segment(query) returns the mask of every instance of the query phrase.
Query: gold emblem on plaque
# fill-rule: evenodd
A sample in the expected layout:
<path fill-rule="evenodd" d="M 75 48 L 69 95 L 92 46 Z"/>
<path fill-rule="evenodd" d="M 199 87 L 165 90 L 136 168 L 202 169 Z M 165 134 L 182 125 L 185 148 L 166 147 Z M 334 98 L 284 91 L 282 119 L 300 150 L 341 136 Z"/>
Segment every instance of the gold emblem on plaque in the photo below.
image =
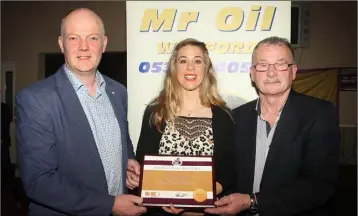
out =
<path fill-rule="evenodd" d="M 194 189 L 193 195 L 193 199 L 198 202 L 204 202 L 207 198 L 207 192 L 205 190 L 201 189 L 196 189 L 195 191 Z"/>

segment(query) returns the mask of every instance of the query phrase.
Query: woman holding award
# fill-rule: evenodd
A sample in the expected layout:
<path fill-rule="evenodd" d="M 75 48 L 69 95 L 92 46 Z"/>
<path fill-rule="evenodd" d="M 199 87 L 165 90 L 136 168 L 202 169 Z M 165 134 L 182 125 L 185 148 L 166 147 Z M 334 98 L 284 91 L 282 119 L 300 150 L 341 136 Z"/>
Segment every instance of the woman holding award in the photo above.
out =
<path fill-rule="evenodd" d="M 142 164 L 144 155 L 179 155 L 202 156 L 212 155 L 214 159 L 214 164 L 217 196 L 228 194 L 233 191 L 233 185 L 235 185 L 234 163 L 233 128 L 234 123 L 230 114 L 230 110 L 218 93 L 214 69 L 205 44 L 194 39 L 186 39 L 177 44 L 170 58 L 167 71 L 164 82 L 164 87 L 160 93 L 147 107 L 144 113 L 141 131 L 136 154 L 137 161 Z M 127 182 L 131 188 L 138 186 L 138 177 L 132 172 L 127 175 Z M 183 210 L 172 207 L 162 207 L 168 213 L 156 211 L 155 215 L 164 215 L 170 213 L 178 214 Z M 147 214 L 153 214 L 153 210 L 149 209 Z"/>

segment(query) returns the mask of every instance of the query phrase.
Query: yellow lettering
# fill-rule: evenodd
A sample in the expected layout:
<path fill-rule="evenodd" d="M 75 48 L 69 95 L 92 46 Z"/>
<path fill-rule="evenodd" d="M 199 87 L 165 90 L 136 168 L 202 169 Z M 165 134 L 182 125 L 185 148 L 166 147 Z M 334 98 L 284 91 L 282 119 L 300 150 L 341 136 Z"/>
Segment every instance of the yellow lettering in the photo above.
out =
<path fill-rule="evenodd" d="M 261 7 L 262 6 L 257 6 L 253 5 L 255 6 L 251 6 L 251 11 L 249 13 L 246 23 L 246 31 L 255 31 L 256 29 L 257 23 L 259 18 Z"/>
<path fill-rule="evenodd" d="M 142 18 L 142 22 L 140 27 L 140 31 L 143 32 L 148 32 L 151 26 L 154 32 L 158 32 L 162 26 L 163 31 L 171 32 L 174 22 L 175 17 L 177 10 L 173 8 L 171 9 L 164 9 L 161 13 L 159 17 L 158 16 L 158 10 L 156 9 L 146 9 Z"/>
<path fill-rule="evenodd" d="M 215 48 L 216 42 L 208 42 L 207 41 L 206 46 L 209 52 L 211 52 L 215 50 Z"/>
<path fill-rule="evenodd" d="M 236 7 L 229 7 L 227 8 L 223 8 L 218 14 L 216 18 L 216 26 L 218 30 L 223 31 L 234 31 L 238 30 L 241 26 L 243 22 L 244 17 L 244 13 L 240 8 Z"/>
<path fill-rule="evenodd" d="M 218 54 L 251 54 L 254 48 L 258 42 L 229 42 L 225 41 L 215 42 L 211 41 L 209 42 L 205 42 L 205 44 L 209 52 L 214 52 Z M 173 51 L 178 42 L 174 42 L 161 42 L 157 43 L 157 53 L 160 54 L 171 54 Z"/>
<path fill-rule="evenodd" d="M 176 45 L 176 43 L 166 42 L 159 42 L 161 43 L 157 43 L 157 53 L 160 54 L 171 54 L 173 51 Z"/>
<path fill-rule="evenodd" d="M 271 29 L 275 14 L 276 10 L 276 7 L 272 6 L 267 6 L 264 11 L 263 20 L 261 26 L 261 31 L 270 31 Z"/>
<path fill-rule="evenodd" d="M 244 43 L 240 42 L 231 42 L 230 45 L 229 51 L 226 53 L 231 54 L 238 54 L 240 53 L 242 48 L 244 47 Z"/>
<path fill-rule="evenodd" d="M 243 50 L 242 48 L 241 53 L 245 53 L 248 54 L 252 53 L 254 48 L 258 42 L 246 42 L 244 45 Z"/>
<path fill-rule="evenodd" d="M 177 31 L 186 31 L 188 27 L 188 25 L 192 22 L 197 22 L 198 16 L 199 16 L 199 12 L 182 12 L 179 21 L 179 23 L 177 27 Z"/>
<path fill-rule="evenodd" d="M 229 48 L 229 43 L 227 42 L 218 42 L 216 48 L 216 52 L 220 54 L 224 54 L 227 53 L 227 52 Z"/>

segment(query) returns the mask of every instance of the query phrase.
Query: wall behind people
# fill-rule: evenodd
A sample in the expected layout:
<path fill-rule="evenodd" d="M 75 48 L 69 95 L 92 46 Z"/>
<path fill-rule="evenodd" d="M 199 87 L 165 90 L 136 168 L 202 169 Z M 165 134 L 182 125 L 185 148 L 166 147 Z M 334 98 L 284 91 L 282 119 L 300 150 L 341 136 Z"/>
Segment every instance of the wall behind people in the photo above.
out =
<path fill-rule="evenodd" d="M 125 2 L 117 1 L 101 1 L 103 2 L 81 1 L 76 2 L 70 1 L 25 1 L 21 2 L 1 1 L 1 62 L 8 61 L 16 62 L 16 69 L 15 92 L 36 81 L 44 77 L 44 63 L 39 60 L 40 53 L 47 53 L 60 52 L 57 43 L 60 21 L 64 13 L 71 8 L 84 7 L 88 7 L 96 11 L 104 20 L 109 38 L 108 51 L 126 51 L 126 11 Z M 340 2 L 311 2 L 311 13 L 310 43 L 309 47 L 303 49 L 303 53 L 299 63 L 300 68 L 344 67 L 357 66 L 357 2 Z M 301 49 L 297 49 L 296 54 L 299 59 Z M 339 109 L 346 109 L 342 105 Z M 348 100 L 351 97 L 342 97 Z"/>
<path fill-rule="evenodd" d="M 311 21 L 309 37 L 309 46 L 305 48 L 295 50 L 295 55 L 299 62 L 299 68 L 302 69 L 323 68 L 330 67 L 357 67 L 357 2 L 335 2 L 310 2 L 310 21 Z"/>
<path fill-rule="evenodd" d="M 126 13 L 125 2 L 115 1 L 92 2 L 54 1 L 29 1 L 19 2 L 1 1 L 1 61 L 12 61 L 16 63 L 16 93 L 27 85 L 44 77 L 43 70 L 43 65 L 40 66 L 39 53 L 59 52 L 57 41 L 59 30 L 60 20 L 65 12 L 71 8 L 82 7 L 88 7 L 95 10 L 104 20 L 109 38 L 108 51 L 126 51 Z M 300 62 L 300 68 L 345 67 L 357 65 L 357 2 L 311 2 L 311 16 L 310 43 L 309 47 L 303 49 L 303 53 Z M 296 54 L 299 59 L 302 50 L 301 49 L 297 49 Z"/>
<path fill-rule="evenodd" d="M 1 2 L 1 25 L 2 29 L 1 46 L 1 57 L 2 61 L 12 61 L 16 63 L 16 92 L 28 85 L 44 77 L 43 69 L 44 65 L 40 64 L 39 54 L 43 53 L 60 52 L 57 41 L 60 31 L 61 20 L 64 14 L 72 8 L 87 7 L 96 11 L 103 20 L 106 28 L 106 32 L 109 37 L 109 42 L 107 47 L 107 51 L 126 51 L 126 19 L 125 2 L 112 1 L 94 2 L 88 1 L 84 2 L 60 1 L 40 1 L 18 2 L 14 2 Z"/>

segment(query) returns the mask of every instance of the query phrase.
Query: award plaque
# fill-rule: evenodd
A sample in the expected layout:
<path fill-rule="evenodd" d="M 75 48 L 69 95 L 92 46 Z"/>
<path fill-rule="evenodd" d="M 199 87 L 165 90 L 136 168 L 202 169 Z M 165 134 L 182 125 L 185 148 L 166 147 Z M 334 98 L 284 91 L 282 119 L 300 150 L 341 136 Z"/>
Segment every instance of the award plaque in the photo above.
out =
<path fill-rule="evenodd" d="M 144 157 L 140 179 L 140 195 L 143 199 L 143 206 L 170 206 L 172 203 L 175 207 L 184 208 L 202 208 L 215 207 L 214 203 L 216 195 L 215 181 L 213 169 L 213 158 L 210 156 L 168 156 L 164 155 L 158 156 L 145 155 Z"/>

